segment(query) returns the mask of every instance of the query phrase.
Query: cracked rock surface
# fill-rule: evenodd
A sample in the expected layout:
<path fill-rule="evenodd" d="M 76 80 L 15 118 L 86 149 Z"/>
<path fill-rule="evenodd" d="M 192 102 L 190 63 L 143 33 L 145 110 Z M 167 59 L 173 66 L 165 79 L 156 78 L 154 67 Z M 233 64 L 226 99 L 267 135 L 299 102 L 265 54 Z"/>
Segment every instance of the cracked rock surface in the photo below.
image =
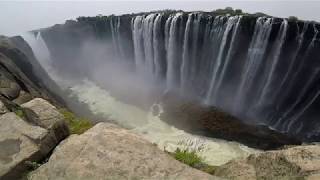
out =
<path fill-rule="evenodd" d="M 81 135 L 73 135 L 58 145 L 47 163 L 43 165 L 31 174 L 31 180 L 67 180 L 71 179 L 84 180 L 123 180 L 125 179 L 150 180 L 214 180 L 218 178 L 192 168 L 177 161 L 167 154 L 159 149 L 154 145 L 148 142 L 141 137 L 117 126 L 106 123 L 99 123 Z"/>
<path fill-rule="evenodd" d="M 0 116 L 0 180 L 11 180 L 18 179 L 30 168 L 27 162 L 38 162 L 46 158 L 58 143 L 69 135 L 68 128 L 63 119 L 62 115 L 58 112 L 56 108 L 43 99 L 37 98 L 23 105 L 24 108 L 28 109 L 27 114 L 23 114 L 23 116 L 28 116 L 22 118 L 18 116 L 13 112 L 8 112 Z M 28 118 L 28 121 L 24 120 Z"/>

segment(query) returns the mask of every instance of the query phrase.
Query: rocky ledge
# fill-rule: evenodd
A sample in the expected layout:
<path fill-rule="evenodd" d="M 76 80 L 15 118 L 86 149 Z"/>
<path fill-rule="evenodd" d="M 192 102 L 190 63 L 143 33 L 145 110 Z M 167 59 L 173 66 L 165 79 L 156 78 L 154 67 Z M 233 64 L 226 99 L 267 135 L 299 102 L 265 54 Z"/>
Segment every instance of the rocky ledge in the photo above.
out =
<path fill-rule="evenodd" d="M 286 149 L 274 151 L 269 151 L 259 154 L 254 154 L 245 159 L 231 161 L 215 170 L 215 174 L 222 177 L 229 179 L 240 180 L 244 179 L 249 180 L 263 179 L 270 180 L 281 179 L 292 180 L 301 179 L 312 180 L 316 180 L 320 179 L 320 144 L 316 145 L 304 145 L 300 146 L 292 147 Z"/>
<path fill-rule="evenodd" d="M 159 149 L 154 145 L 135 134 L 111 124 L 105 123 L 99 123 L 81 135 L 72 135 L 61 143 L 54 151 L 48 162 L 32 173 L 29 179 L 33 180 L 75 179 L 80 180 L 120 180 L 124 179 L 155 180 L 199 180 L 220 179 L 187 166 L 177 161 L 167 154 Z"/>

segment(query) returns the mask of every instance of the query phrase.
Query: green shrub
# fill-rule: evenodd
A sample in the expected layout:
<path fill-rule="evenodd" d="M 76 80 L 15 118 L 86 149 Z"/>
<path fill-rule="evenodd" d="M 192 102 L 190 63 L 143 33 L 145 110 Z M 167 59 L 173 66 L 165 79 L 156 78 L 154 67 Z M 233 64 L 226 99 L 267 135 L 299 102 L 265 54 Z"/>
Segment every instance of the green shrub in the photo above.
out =
<path fill-rule="evenodd" d="M 289 16 L 288 19 L 288 21 L 294 22 L 298 21 L 298 18 L 295 16 Z"/>
<path fill-rule="evenodd" d="M 198 165 L 202 163 L 203 159 L 198 155 L 196 151 L 190 151 L 187 149 L 182 150 L 179 148 L 177 148 L 173 154 L 174 158 L 183 163 L 188 165 L 192 167 L 196 167 Z"/>
<path fill-rule="evenodd" d="M 82 118 L 77 117 L 76 115 L 69 111 L 65 109 L 59 109 L 60 113 L 64 116 L 64 118 L 66 121 L 69 127 L 71 135 L 72 134 L 81 134 L 92 127 L 93 125 L 88 119 Z"/>

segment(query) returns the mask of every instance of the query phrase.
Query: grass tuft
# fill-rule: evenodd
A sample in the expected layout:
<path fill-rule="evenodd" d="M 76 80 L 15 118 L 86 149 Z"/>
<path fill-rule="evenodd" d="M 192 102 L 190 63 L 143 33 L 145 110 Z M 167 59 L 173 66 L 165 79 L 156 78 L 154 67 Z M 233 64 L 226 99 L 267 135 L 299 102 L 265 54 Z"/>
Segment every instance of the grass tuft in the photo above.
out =
<path fill-rule="evenodd" d="M 183 163 L 188 165 L 192 167 L 195 167 L 200 164 L 203 163 L 203 159 L 198 155 L 196 151 L 191 151 L 187 149 L 182 150 L 179 148 L 177 148 L 173 154 L 174 158 Z"/>
<path fill-rule="evenodd" d="M 169 153 L 172 156 L 177 160 L 192 167 L 207 173 L 210 174 L 214 175 L 216 167 L 216 166 L 209 165 L 206 163 L 204 158 L 199 155 L 199 153 L 205 149 L 205 142 L 204 142 L 200 140 L 196 140 L 196 141 L 189 139 L 190 140 L 185 140 L 181 141 L 178 143 L 181 147 L 182 148 L 178 148 L 173 152 L 169 152 L 165 150 L 165 152 Z"/>
<path fill-rule="evenodd" d="M 19 117 L 23 119 L 25 116 L 24 111 L 21 109 L 19 109 L 13 112 Z"/>
<path fill-rule="evenodd" d="M 83 133 L 92 127 L 93 127 L 93 125 L 89 120 L 85 118 L 81 118 L 77 117 L 74 113 L 71 112 L 66 109 L 59 109 L 60 113 L 64 116 L 64 118 L 66 121 L 69 127 L 71 135 L 72 134 L 81 134 Z"/>

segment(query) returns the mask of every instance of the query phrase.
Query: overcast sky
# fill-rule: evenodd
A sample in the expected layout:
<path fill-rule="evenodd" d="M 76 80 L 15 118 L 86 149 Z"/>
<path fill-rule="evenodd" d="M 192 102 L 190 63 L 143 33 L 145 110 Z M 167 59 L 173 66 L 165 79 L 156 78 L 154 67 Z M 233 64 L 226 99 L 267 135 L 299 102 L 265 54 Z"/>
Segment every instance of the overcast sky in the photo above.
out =
<path fill-rule="evenodd" d="M 257 12 L 263 12 L 270 15 L 281 17 L 296 16 L 300 19 L 309 20 L 315 20 L 320 22 L 320 1 L 300 1 L 296 0 L 286 1 L 273 1 L 269 0 L 265 1 L 261 0 L 251 1 L 226 1 L 228 0 L 220 1 L 215 0 L 207 1 L 176 1 L 172 0 L 166 1 L 112 1 L 95 2 L 91 1 L 72 1 L 58 1 L 52 2 L 36 1 L 4 1 L 0 0 L 0 34 L 9 35 L 9 36 L 19 34 L 26 31 L 49 26 L 59 23 L 63 23 L 66 19 L 74 19 L 79 16 L 93 16 L 99 14 L 107 15 L 114 14 L 118 14 L 165 9 L 199 10 L 210 11 L 219 8 L 230 7 L 243 9 L 243 11 L 252 13 Z"/>

